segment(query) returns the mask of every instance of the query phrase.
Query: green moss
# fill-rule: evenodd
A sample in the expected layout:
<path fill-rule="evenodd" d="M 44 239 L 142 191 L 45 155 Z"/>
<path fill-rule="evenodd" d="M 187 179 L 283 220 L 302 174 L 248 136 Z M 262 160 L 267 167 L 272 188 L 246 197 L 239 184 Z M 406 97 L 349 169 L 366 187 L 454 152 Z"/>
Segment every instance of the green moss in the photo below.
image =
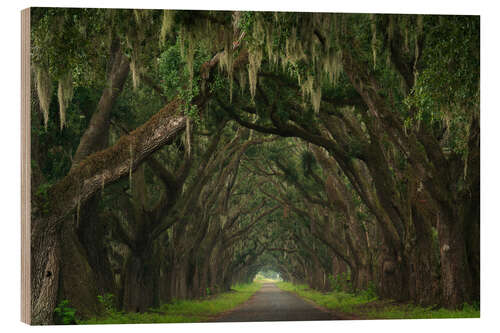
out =
<path fill-rule="evenodd" d="M 55 216 L 66 211 L 68 206 L 60 205 L 69 197 L 77 197 L 81 192 L 82 182 L 91 177 L 98 175 L 104 171 L 112 169 L 117 166 L 130 159 L 131 151 L 131 147 L 133 156 L 138 156 L 137 143 L 145 142 L 151 134 L 151 128 L 158 128 L 160 123 L 168 123 L 170 118 L 174 116 L 178 110 L 180 103 L 179 99 L 174 99 L 147 122 L 129 134 L 120 138 L 116 144 L 109 148 L 91 155 L 86 158 L 65 177 L 47 190 L 47 195 L 49 206 L 43 211 Z"/>

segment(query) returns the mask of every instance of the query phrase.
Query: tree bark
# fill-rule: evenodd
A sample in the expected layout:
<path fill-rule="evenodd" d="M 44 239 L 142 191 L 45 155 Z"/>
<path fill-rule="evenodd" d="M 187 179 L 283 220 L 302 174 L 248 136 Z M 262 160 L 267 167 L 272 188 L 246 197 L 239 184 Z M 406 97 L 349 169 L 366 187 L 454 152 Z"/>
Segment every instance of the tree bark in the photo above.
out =
<path fill-rule="evenodd" d="M 175 100 L 170 103 L 149 121 L 132 133 L 122 138 L 113 146 L 105 150 L 90 156 L 76 167 L 64 178 L 49 190 L 49 195 L 44 204 L 48 213 L 44 216 L 37 216 L 32 218 L 32 271 L 33 309 L 35 315 L 39 311 L 47 313 L 33 316 L 32 324 L 49 324 L 52 311 L 55 305 L 51 307 L 34 307 L 41 302 L 48 302 L 48 304 L 56 304 L 57 288 L 44 277 L 47 271 L 54 271 L 53 265 L 58 265 L 56 259 L 49 261 L 49 253 L 53 256 L 58 255 L 54 247 L 57 237 L 56 230 L 67 214 L 78 207 L 105 185 L 117 180 L 136 168 L 140 163 L 163 145 L 172 141 L 185 127 L 186 120 L 185 116 L 174 114 L 180 102 Z M 54 298 L 54 300 L 39 301 L 38 297 Z M 45 290 L 36 290 L 40 288 Z"/>
<path fill-rule="evenodd" d="M 96 111 L 92 115 L 90 122 L 81 139 L 78 147 L 73 158 L 73 162 L 72 169 L 76 166 L 88 156 L 107 147 L 111 112 L 113 106 L 117 98 L 122 90 L 129 73 L 130 65 L 127 57 L 122 52 L 119 45 L 113 45 L 112 54 L 111 68 L 108 74 L 105 87 L 98 103 Z M 112 44 L 119 44 L 119 41 L 115 39 Z"/>

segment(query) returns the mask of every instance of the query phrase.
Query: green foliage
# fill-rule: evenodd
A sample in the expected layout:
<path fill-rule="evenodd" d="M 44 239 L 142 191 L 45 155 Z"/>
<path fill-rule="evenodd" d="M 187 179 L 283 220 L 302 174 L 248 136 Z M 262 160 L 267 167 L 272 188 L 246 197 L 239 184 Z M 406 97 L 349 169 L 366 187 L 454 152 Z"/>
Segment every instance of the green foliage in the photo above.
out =
<path fill-rule="evenodd" d="M 367 288 L 365 289 L 360 290 L 356 292 L 356 295 L 363 298 L 371 300 L 376 299 L 377 297 L 375 285 L 372 281 L 370 281 Z"/>
<path fill-rule="evenodd" d="M 49 119 L 46 129 L 42 124 L 42 119 L 40 119 L 40 113 L 36 111 L 36 96 L 32 96 L 32 113 L 31 132 L 32 140 L 38 144 L 39 154 L 35 155 L 38 159 L 34 161 L 48 183 L 54 183 L 66 175 L 71 167 L 72 161 L 72 155 L 77 149 L 81 136 L 87 127 L 89 122 L 91 113 L 97 104 L 100 96 L 98 89 L 94 88 L 84 88 L 80 87 L 75 89 L 74 96 L 71 103 L 66 111 L 66 125 L 61 131 L 55 103 L 50 106 Z"/>
<path fill-rule="evenodd" d="M 52 184 L 50 183 L 45 183 L 43 184 L 42 184 L 36 189 L 35 194 L 35 199 L 38 204 L 38 208 L 41 209 L 41 213 L 44 215 L 49 213 L 49 211 L 48 192 Z"/>
<path fill-rule="evenodd" d="M 200 119 L 197 105 L 192 104 L 193 98 L 197 95 L 198 91 L 197 85 L 195 85 L 196 88 L 192 89 L 193 90 L 184 89 L 180 91 L 180 97 L 182 101 L 182 105 L 181 112 L 192 119 L 196 122 L 199 123 Z"/>
<path fill-rule="evenodd" d="M 423 307 L 410 304 L 401 304 L 393 305 L 389 304 L 383 307 L 369 307 L 359 312 L 361 314 L 369 318 L 400 319 L 427 319 L 450 318 L 480 318 L 480 312 L 479 308 L 468 304 L 464 304 L 461 310 L 451 310 L 443 308 L 436 308 L 436 306 Z"/>
<path fill-rule="evenodd" d="M 179 48 L 179 43 L 176 44 L 167 48 L 160 56 L 158 69 L 162 84 L 162 87 L 166 96 L 170 99 L 177 94 L 178 87 L 188 78 L 188 73 L 183 60 L 182 60 Z"/>
<path fill-rule="evenodd" d="M 161 79 L 164 92 L 166 96 L 170 99 L 177 95 L 179 96 L 182 102 L 182 107 L 181 112 L 197 122 L 199 122 L 199 111 L 196 105 L 192 104 L 193 99 L 201 92 L 199 84 L 200 80 L 199 70 L 204 62 L 208 60 L 210 56 L 207 49 L 202 44 L 198 45 L 194 52 L 193 68 L 194 74 L 191 79 L 187 65 L 186 60 L 181 53 L 181 41 L 177 38 L 177 43 L 167 48 L 161 55 L 159 61 L 159 75 Z"/>
<path fill-rule="evenodd" d="M 304 151 L 301 156 L 301 161 L 303 173 L 307 176 L 310 175 L 314 168 L 317 167 L 317 163 L 315 158 L 312 152 L 308 151 Z"/>
<path fill-rule="evenodd" d="M 281 289 L 293 292 L 302 297 L 310 300 L 325 308 L 337 310 L 358 315 L 360 318 L 393 319 L 442 318 L 479 318 L 480 314 L 479 307 L 474 305 L 465 304 L 461 310 L 450 310 L 434 306 L 424 307 L 417 306 L 410 304 L 403 304 L 388 300 L 378 300 L 373 291 L 373 285 L 365 291 L 357 294 L 353 294 L 340 291 L 325 293 L 309 289 L 306 285 L 296 285 L 286 282 L 280 282 L 276 285 Z"/>
<path fill-rule="evenodd" d="M 351 139 L 347 148 L 347 155 L 351 158 L 360 158 L 362 154 L 363 148 L 363 144 L 359 139 L 355 138 Z"/>
<path fill-rule="evenodd" d="M 416 127 L 421 123 L 431 125 L 437 122 L 444 122 L 450 134 L 447 145 L 453 151 L 462 154 L 466 152 L 467 127 L 471 117 L 479 114 L 479 64 L 480 60 L 479 51 L 480 47 L 479 32 L 479 17 L 467 16 L 444 16 L 439 18 L 440 23 L 433 26 L 426 35 L 424 52 L 422 56 L 423 68 L 417 75 L 414 89 L 405 101 L 409 108 L 416 108 L 416 113 L 405 119 L 405 126 L 409 128 Z"/>
<path fill-rule="evenodd" d="M 336 275 L 329 275 L 329 280 L 333 291 L 338 291 L 336 292 L 352 290 L 352 282 L 350 278 L 350 273 L 348 272 L 344 272 Z"/>
<path fill-rule="evenodd" d="M 54 310 L 54 322 L 58 325 L 69 325 L 76 324 L 75 313 L 76 315 L 76 309 L 70 307 L 69 304 L 69 300 L 62 300 Z"/>
<path fill-rule="evenodd" d="M 272 270 L 262 270 L 256 275 L 256 279 L 263 279 L 276 280 L 279 278 L 279 274 L 276 272 Z"/>
<path fill-rule="evenodd" d="M 193 165 L 195 170 L 210 136 L 228 117 L 227 108 L 243 120 L 268 129 L 284 131 L 286 137 L 267 145 L 252 146 L 246 150 L 233 190 L 229 192 L 229 211 L 235 201 L 251 200 L 249 207 L 265 201 L 264 211 L 277 202 L 256 190 L 255 184 L 286 202 L 272 214 L 235 244 L 230 264 L 244 264 L 249 257 L 258 254 L 263 244 L 278 248 L 285 247 L 306 258 L 307 252 L 292 240 L 297 237 L 312 245 L 322 261 L 331 263 L 325 245 L 317 241 L 311 230 L 319 226 L 297 212 L 303 211 L 322 217 L 321 208 L 304 200 L 304 192 L 317 202 L 329 200 L 318 186 L 330 170 L 322 168 L 304 142 L 293 138 L 299 136 L 317 144 L 319 139 L 327 140 L 332 154 L 370 162 L 363 152 L 393 118 L 376 115 L 378 104 L 366 113 L 367 107 L 343 70 L 345 51 L 350 51 L 361 75 L 362 90 L 371 93 L 373 89 L 394 114 L 394 124 L 404 121 L 408 133 L 416 133 L 420 126 L 429 126 L 435 134 L 446 128 L 445 148 L 464 154 L 471 116 L 478 112 L 479 82 L 479 18 L 448 16 L 438 25 L 438 17 L 425 17 L 423 31 L 426 35 L 424 53 L 417 53 L 418 16 L 391 16 L 355 14 L 268 13 L 242 12 L 238 27 L 246 33 L 244 41 L 230 59 L 225 52 L 219 71 L 211 72 L 209 86 L 201 86 L 199 68 L 217 52 L 235 43 L 229 13 L 180 11 L 173 14 L 168 40 L 157 49 L 155 23 L 163 12 L 147 13 L 147 24 L 140 24 L 131 11 L 92 10 L 79 12 L 69 9 L 36 9 L 33 13 L 33 62 L 43 67 L 53 81 L 46 88 L 49 101 L 56 97 L 56 82 L 70 67 L 76 91 L 67 110 L 66 127 L 60 131 L 54 103 L 50 104 L 49 123 L 46 130 L 42 128 L 37 109 L 33 108 L 32 136 L 38 144 L 40 160 L 35 162 L 45 177 L 35 195 L 43 202 L 51 185 L 69 172 L 74 153 L 100 98 L 109 64 L 110 42 L 116 38 L 127 56 L 137 64 L 113 108 L 109 143 L 113 144 L 125 131 L 141 126 L 169 101 L 177 97 L 181 106 L 179 111 L 197 123 L 194 133 Z M 246 295 L 236 299 L 221 295 L 215 303 L 177 301 L 145 314 L 127 314 L 116 311 L 113 294 L 98 296 L 105 310 L 105 318 L 94 319 L 93 323 L 154 322 L 176 322 L 201 320 L 207 315 L 229 307 L 248 296 L 246 291 L 240 291 Z M 322 294 L 303 289 L 296 289 L 325 304 L 347 310 L 376 298 L 374 286 L 350 295 L 352 283 L 348 272 L 330 277 L 333 293 Z M 397 183 L 388 200 L 405 197 L 408 187 L 402 175 L 411 167 L 395 139 L 381 133 L 382 159 L 387 162 L 388 179 Z M 389 43 L 394 30 L 402 34 L 409 31 L 404 62 L 417 55 L 415 85 L 407 99 L 400 75 L 391 63 Z M 120 200 L 127 188 L 126 181 L 118 180 L 100 202 L 100 208 L 117 209 L 129 230 L 134 229 Z M 183 142 L 179 137 L 154 154 L 174 175 L 183 162 Z M 355 193 L 361 186 L 354 188 L 347 179 L 349 164 L 342 157 L 339 174 L 352 196 L 358 221 L 377 221 Z M 148 190 L 154 200 L 146 209 L 159 201 L 164 187 L 146 167 Z M 247 72 L 251 65 L 232 71 L 232 62 L 242 50 L 248 51 L 254 70 Z M 185 221 L 199 221 L 199 216 L 213 216 L 220 211 L 202 211 L 204 204 L 196 201 Z M 223 147 L 240 127 L 234 121 L 223 129 L 221 142 L 217 148 Z M 137 79 L 145 73 L 164 96 L 159 97 L 152 87 L 136 86 Z M 209 88 L 210 97 L 201 111 L 193 102 Z M 362 225 L 372 244 L 379 244 L 381 237 Z M 179 184 L 182 192 L 191 183 L 206 181 L 190 174 L 185 184 Z M 243 215 L 234 227 L 240 230 L 251 221 L 251 217 Z M 240 84 L 241 93 L 231 100 L 229 95 L 234 83 Z M 196 192 L 214 198 L 215 206 L 221 201 L 205 187 Z M 280 258 L 287 267 L 296 265 L 285 251 Z M 258 84 L 258 90 L 251 93 L 245 90 L 246 80 Z M 250 137 L 264 138 L 256 130 L 242 137 L 238 144 Z M 200 226 L 188 222 L 185 234 L 192 234 Z M 331 218 L 335 232 L 340 214 L 333 211 Z M 223 159 L 216 169 L 225 170 L 230 159 Z M 341 105 L 357 105 L 352 113 L 347 113 Z M 211 220 L 208 233 L 221 227 Z M 373 85 L 363 78 L 365 74 L 374 75 Z M 181 234 L 170 229 L 166 231 L 173 238 Z M 206 289 L 207 295 L 213 295 L 219 288 Z M 416 146 L 426 155 L 425 147 L 418 141 Z M 433 238 L 439 260 L 437 233 Z M 48 205 L 41 204 L 42 213 L 48 213 Z M 215 25 L 217 32 L 202 30 Z M 251 172 L 260 173 L 258 181 Z"/>
<path fill-rule="evenodd" d="M 341 291 L 335 291 L 327 293 L 323 293 L 315 290 L 309 289 L 307 285 L 296 285 L 286 282 L 280 282 L 276 285 L 281 289 L 293 292 L 299 296 L 310 300 L 326 308 L 339 310 L 345 312 L 353 312 L 356 306 L 362 305 L 375 300 L 377 298 L 367 298 L 366 295 L 357 295 Z"/>
<path fill-rule="evenodd" d="M 106 294 L 97 296 L 98 300 L 102 305 L 105 311 L 106 316 L 107 315 L 111 315 L 117 313 L 116 306 L 115 296 L 113 294 L 107 293 Z"/>
<path fill-rule="evenodd" d="M 242 13 L 239 23 L 239 26 L 240 30 L 245 32 L 249 34 L 252 30 L 255 17 L 255 12 L 252 12 L 246 11 Z"/>
<path fill-rule="evenodd" d="M 255 292 L 261 288 L 260 283 L 254 283 L 250 284 L 232 286 L 232 292 L 223 293 L 213 298 L 202 300 L 178 300 L 161 305 L 158 309 L 152 309 L 147 313 L 126 313 L 114 311 L 112 308 L 105 316 L 87 320 L 79 321 L 78 324 L 120 324 L 143 323 L 188 323 L 204 321 L 208 320 L 221 313 L 229 310 L 248 300 Z M 106 306 L 112 304 L 113 298 L 108 295 L 102 296 L 99 300 Z"/>

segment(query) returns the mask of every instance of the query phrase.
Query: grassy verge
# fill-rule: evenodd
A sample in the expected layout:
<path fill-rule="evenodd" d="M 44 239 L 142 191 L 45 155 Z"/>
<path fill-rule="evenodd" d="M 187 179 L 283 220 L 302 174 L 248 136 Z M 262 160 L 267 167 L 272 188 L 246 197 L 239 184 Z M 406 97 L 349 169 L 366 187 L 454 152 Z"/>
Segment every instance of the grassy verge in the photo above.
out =
<path fill-rule="evenodd" d="M 480 318 L 480 310 L 470 305 L 465 305 L 462 310 L 434 309 L 431 307 L 422 307 L 409 304 L 403 304 L 388 300 L 379 300 L 369 293 L 361 293 L 357 295 L 343 292 L 332 292 L 324 293 L 309 289 L 307 285 L 296 285 L 286 282 L 280 282 L 276 285 L 283 290 L 290 291 L 323 307 L 328 309 L 335 310 L 350 314 L 361 319 L 413 319 L 436 318 Z"/>
<path fill-rule="evenodd" d="M 125 313 L 112 310 L 108 310 L 106 316 L 91 319 L 82 321 L 78 321 L 78 324 L 120 324 L 143 323 L 189 323 L 207 321 L 219 314 L 232 309 L 250 298 L 262 285 L 255 282 L 251 284 L 232 286 L 233 290 L 229 292 L 223 293 L 212 298 L 200 300 L 181 300 L 164 304 L 157 309 L 152 309 L 147 313 Z"/>

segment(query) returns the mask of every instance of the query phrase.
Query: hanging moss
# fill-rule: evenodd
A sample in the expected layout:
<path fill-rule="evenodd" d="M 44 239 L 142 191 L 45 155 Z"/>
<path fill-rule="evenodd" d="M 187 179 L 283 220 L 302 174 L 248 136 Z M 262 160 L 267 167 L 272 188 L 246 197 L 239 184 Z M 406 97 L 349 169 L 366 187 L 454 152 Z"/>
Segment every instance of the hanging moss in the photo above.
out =
<path fill-rule="evenodd" d="M 419 59 L 420 54 L 419 45 L 418 41 L 422 33 L 423 29 L 423 16 L 421 15 L 417 15 L 417 26 L 415 34 L 415 51 L 414 60 L 415 58 L 414 64 L 414 68 L 415 76 L 414 74 L 415 82 L 417 81 L 418 73 L 417 68 L 416 70 L 417 63 Z"/>
<path fill-rule="evenodd" d="M 138 63 L 139 59 L 138 55 L 140 54 L 140 41 L 138 35 L 138 29 L 130 28 L 127 33 L 126 38 L 127 44 L 130 50 L 130 60 L 129 64 L 132 75 L 132 80 L 134 91 L 138 87 L 140 79 L 139 70 L 141 64 Z"/>
<path fill-rule="evenodd" d="M 313 88 L 311 92 L 310 91 L 312 105 L 315 112 L 318 113 L 319 113 L 320 106 L 321 100 L 321 88 L 318 83 L 314 88 L 313 86 Z"/>
<path fill-rule="evenodd" d="M 133 88 L 135 89 L 139 86 L 142 73 L 144 72 L 144 65 L 140 55 L 143 54 L 144 48 L 144 43 L 147 37 L 147 31 L 149 24 L 148 22 L 152 20 L 152 11 L 148 10 L 134 10 L 134 20 L 132 20 L 126 34 L 126 38 L 127 44 L 130 50 L 130 70 L 132 74 Z"/>
<path fill-rule="evenodd" d="M 179 31 L 178 38 L 181 57 L 184 61 L 189 74 L 189 86 L 191 91 L 194 77 L 194 62 L 196 49 L 200 41 L 209 40 L 212 42 L 208 45 L 212 51 L 218 51 L 224 44 L 224 50 L 231 49 L 228 45 L 231 45 L 231 40 L 228 36 L 232 34 L 226 29 L 221 30 L 219 26 L 214 26 L 209 18 L 203 16 L 201 17 L 193 17 L 194 14 L 190 14 L 191 16 L 184 17 L 184 21 L 179 22 Z M 221 43 L 221 36 L 226 41 L 225 43 Z M 223 58 L 219 63 L 220 66 L 224 59 Z"/>
<path fill-rule="evenodd" d="M 132 182 L 133 164 L 133 160 L 134 156 L 133 155 L 133 149 L 132 142 L 130 142 L 129 147 L 129 156 L 130 160 L 129 167 L 129 188 L 132 194 Z"/>
<path fill-rule="evenodd" d="M 133 89 L 135 90 L 138 87 L 140 79 L 138 71 L 137 64 L 135 58 L 132 58 L 130 62 L 130 69 L 132 76 Z"/>
<path fill-rule="evenodd" d="M 191 121 L 189 117 L 187 117 L 186 120 L 186 132 L 185 130 L 186 143 L 187 155 L 190 156 L 191 156 Z"/>
<path fill-rule="evenodd" d="M 66 73 L 59 79 L 58 86 L 58 99 L 59 105 L 60 123 L 60 127 L 61 131 L 65 125 L 66 117 L 66 110 L 70 103 L 73 96 L 73 92 L 72 75 L 71 70 Z"/>
<path fill-rule="evenodd" d="M 417 15 L 417 36 L 420 36 L 422 34 L 423 28 L 423 15 Z"/>
<path fill-rule="evenodd" d="M 189 35 L 187 51 L 185 57 L 185 59 L 187 64 L 189 75 L 189 87 L 191 91 L 192 89 L 193 80 L 194 76 L 194 57 L 195 49 L 194 47 L 195 41 L 192 35 L 191 34 Z"/>
<path fill-rule="evenodd" d="M 276 65 L 278 61 L 278 58 L 273 50 L 273 46 L 272 35 L 269 31 L 267 34 L 266 32 L 266 50 L 269 64 Z"/>
<path fill-rule="evenodd" d="M 239 77 L 239 81 L 241 92 L 242 93 L 245 91 L 247 83 L 247 75 L 248 75 L 247 71 L 241 70 L 239 72 L 238 70 Z"/>
<path fill-rule="evenodd" d="M 49 110 L 52 93 L 52 81 L 49 74 L 48 70 L 42 67 L 38 66 L 34 66 L 36 73 L 36 87 L 41 109 L 43 114 L 45 128 L 47 129 L 49 114 Z"/>
<path fill-rule="evenodd" d="M 227 33 L 224 33 L 223 39 L 224 51 L 220 59 L 219 63 L 220 69 L 225 69 L 227 73 L 229 82 L 229 87 L 230 101 L 232 101 L 233 76 L 234 53 L 233 50 L 232 35 Z"/>
<path fill-rule="evenodd" d="M 373 65 L 374 70 L 376 67 L 377 49 L 376 51 L 377 38 L 376 19 L 375 15 L 374 14 L 370 14 L 370 25 L 372 33 L 371 46 L 372 49 Z"/>
<path fill-rule="evenodd" d="M 253 102 L 255 96 L 257 83 L 257 79 L 258 73 L 260 69 L 263 57 L 263 44 L 266 39 L 266 33 L 263 25 L 261 20 L 257 19 L 253 26 L 252 37 L 254 41 L 253 45 L 249 49 L 249 53 L 248 57 L 249 63 L 248 67 L 249 87 L 251 96 Z M 269 53 L 269 48 L 267 45 L 267 49 Z"/>
<path fill-rule="evenodd" d="M 299 81 L 299 85 L 301 89 L 303 97 L 309 96 L 314 110 L 317 114 L 319 112 L 321 100 L 321 87 L 313 75 L 308 75 L 307 79 L 303 83 Z"/>
<path fill-rule="evenodd" d="M 253 101 L 256 93 L 257 79 L 258 73 L 261 65 L 262 59 L 262 49 L 254 49 L 249 52 L 248 61 L 249 61 L 248 70 L 248 77 L 250 92 Z"/>
<path fill-rule="evenodd" d="M 343 69 L 342 62 L 342 51 L 340 49 L 331 52 L 328 57 L 324 58 L 324 61 L 322 66 L 330 83 L 331 82 L 336 86 L 339 80 L 341 73 Z"/>
<path fill-rule="evenodd" d="M 400 29 L 403 30 L 404 39 L 404 43 L 403 45 L 405 53 L 407 53 L 408 54 L 410 50 L 409 47 L 409 34 L 408 19 L 408 15 L 403 15 L 401 21 L 401 25 Z"/>
<path fill-rule="evenodd" d="M 389 23 L 387 29 L 387 33 L 389 42 L 391 42 L 393 40 L 395 25 L 395 18 L 393 15 L 389 15 Z"/>
<path fill-rule="evenodd" d="M 160 37 L 160 45 L 164 45 L 167 35 L 170 34 L 173 28 L 175 13 L 175 11 L 171 10 L 163 10 L 162 25 L 161 24 Z"/>

